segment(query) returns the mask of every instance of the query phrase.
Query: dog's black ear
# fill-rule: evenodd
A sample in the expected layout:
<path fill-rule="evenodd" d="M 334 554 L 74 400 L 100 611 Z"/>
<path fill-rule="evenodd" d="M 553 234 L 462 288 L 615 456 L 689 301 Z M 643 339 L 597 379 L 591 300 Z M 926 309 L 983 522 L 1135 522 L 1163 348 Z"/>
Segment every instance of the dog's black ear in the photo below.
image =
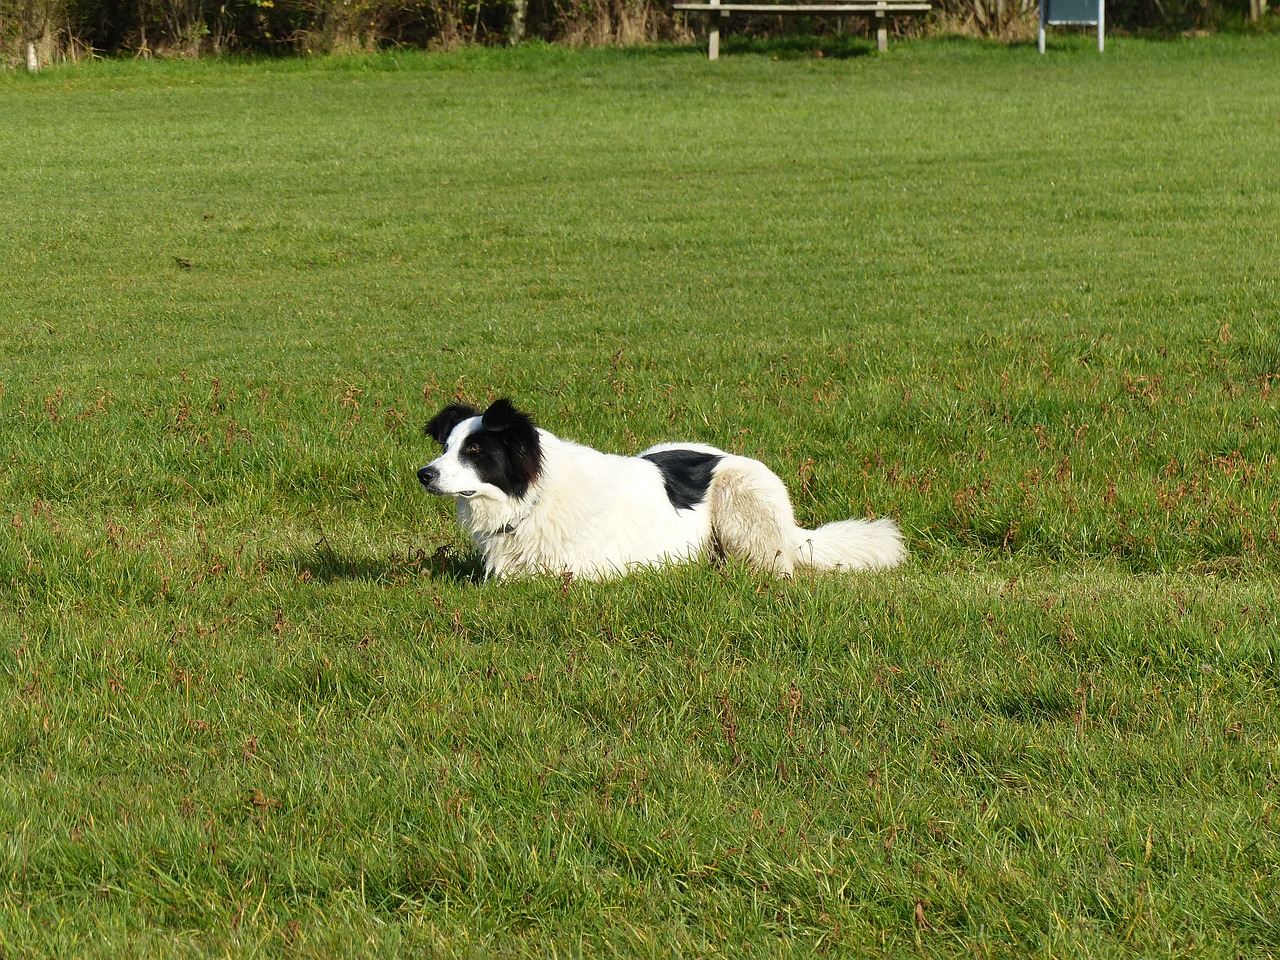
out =
<path fill-rule="evenodd" d="M 468 405 L 456 404 L 451 404 L 442 409 L 425 427 L 425 432 L 439 443 L 442 447 L 446 445 L 448 438 L 456 426 L 463 421 L 480 415 L 480 411 Z"/>
<path fill-rule="evenodd" d="M 530 416 L 516 409 L 508 399 L 502 398 L 493 402 L 483 415 L 482 426 L 487 430 L 497 432 L 512 430 L 518 432 L 535 429 L 534 422 Z"/>
<path fill-rule="evenodd" d="M 541 442 L 535 422 L 530 416 L 516 409 L 509 400 L 503 398 L 493 402 L 483 415 L 482 424 L 484 429 L 501 435 L 503 442 L 511 453 L 511 462 L 514 478 L 527 485 L 536 482 L 541 473 L 542 459 Z"/>

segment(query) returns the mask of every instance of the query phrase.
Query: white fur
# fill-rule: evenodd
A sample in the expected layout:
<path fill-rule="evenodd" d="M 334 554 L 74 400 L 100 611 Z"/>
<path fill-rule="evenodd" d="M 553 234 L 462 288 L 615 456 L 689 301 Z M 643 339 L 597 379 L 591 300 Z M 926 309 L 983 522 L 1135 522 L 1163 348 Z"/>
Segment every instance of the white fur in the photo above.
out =
<path fill-rule="evenodd" d="M 788 576 L 803 566 L 819 570 L 862 570 L 889 568 L 902 562 L 906 553 L 899 528 L 892 520 L 843 520 L 810 530 L 797 527 L 784 483 L 761 462 L 698 444 L 662 444 L 633 457 L 606 454 L 538 430 L 542 456 L 542 472 L 523 498 L 515 499 L 499 488 L 483 483 L 458 455 L 464 439 L 481 424 L 478 417 L 459 423 L 451 433 L 444 454 L 429 465 L 438 471 L 437 492 L 456 496 L 458 520 L 481 552 L 488 577 L 550 574 L 600 579 L 640 567 L 690 561 L 710 553 L 743 558 L 757 568 Z M 669 501 L 659 467 L 641 456 L 664 450 L 694 450 L 720 455 L 706 498 L 692 509 L 678 509 Z"/>

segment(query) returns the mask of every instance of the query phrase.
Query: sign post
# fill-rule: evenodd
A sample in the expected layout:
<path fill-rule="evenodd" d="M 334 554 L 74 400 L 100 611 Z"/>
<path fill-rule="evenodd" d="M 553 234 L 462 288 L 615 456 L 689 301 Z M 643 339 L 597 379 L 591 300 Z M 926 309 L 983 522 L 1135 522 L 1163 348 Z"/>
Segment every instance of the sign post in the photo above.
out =
<path fill-rule="evenodd" d="M 1104 10 L 1105 0 L 1040 0 L 1040 9 L 1038 39 L 1039 53 L 1045 53 L 1046 25 L 1096 25 L 1098 52 L 1104 52 Z"/>

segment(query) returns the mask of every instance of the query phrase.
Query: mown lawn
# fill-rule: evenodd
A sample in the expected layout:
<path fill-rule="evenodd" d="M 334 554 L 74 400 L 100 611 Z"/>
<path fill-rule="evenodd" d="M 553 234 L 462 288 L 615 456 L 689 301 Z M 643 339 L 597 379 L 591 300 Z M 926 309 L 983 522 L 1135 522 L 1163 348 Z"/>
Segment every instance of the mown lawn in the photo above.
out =
<path fill-rule="evenodd" d="M 1280 305 L 1280 37 L 1222 37 L 1155 43 L 1115 38 L 1101 57 L 1083 40 L 1055 35 L 1049 54 L 961 41 L 896 43 L 887 55 L 779 56 L 746 43 L 709 65 L 701 48 L 612 51 L 518 50 L 322 61 L 100 64 L 0 78 L 0 502 L 0 952 L 5 956 L 648 956 L 1263 957 L 1280 955 L 1280 596 Z M 803 522 L 888 513 L 908 531 L 911 561 L 890 575 L 772 580 L 733 566 L 696 565 L 608 582 L 483 583 L 446 505 L 423 496 L 413 472 L 435 454 L 420 427 L 445 401 L 513 396 L 554 432 L 615 451 L 689 438 L 760 456 L 789 481 Z"/>

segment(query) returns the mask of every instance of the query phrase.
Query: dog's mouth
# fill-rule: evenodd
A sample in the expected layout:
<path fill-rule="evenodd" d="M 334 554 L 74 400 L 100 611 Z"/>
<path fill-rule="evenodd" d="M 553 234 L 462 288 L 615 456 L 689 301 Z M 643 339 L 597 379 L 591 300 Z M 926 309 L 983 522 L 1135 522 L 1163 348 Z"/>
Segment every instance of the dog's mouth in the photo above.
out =
<path fill-rule="evenodd" d="M 457 491 L 452 491 L 444 488 L 441 484 L 441 478 L 438 470 L 429 465 L 417 471 L 417 478 L 427 492 L 435 495 L 459 497 L 470 499 L 477 495 L 478 489 L 469 489 Z"/>
<path fill-rule="evenodd" d="M 457 491 L 443 490 L 432 484 L 425 485 L 428 493 L 439 496 L 469 499 L 474 498 L 478 492 L 477 490 L 467 490 Z"/>

